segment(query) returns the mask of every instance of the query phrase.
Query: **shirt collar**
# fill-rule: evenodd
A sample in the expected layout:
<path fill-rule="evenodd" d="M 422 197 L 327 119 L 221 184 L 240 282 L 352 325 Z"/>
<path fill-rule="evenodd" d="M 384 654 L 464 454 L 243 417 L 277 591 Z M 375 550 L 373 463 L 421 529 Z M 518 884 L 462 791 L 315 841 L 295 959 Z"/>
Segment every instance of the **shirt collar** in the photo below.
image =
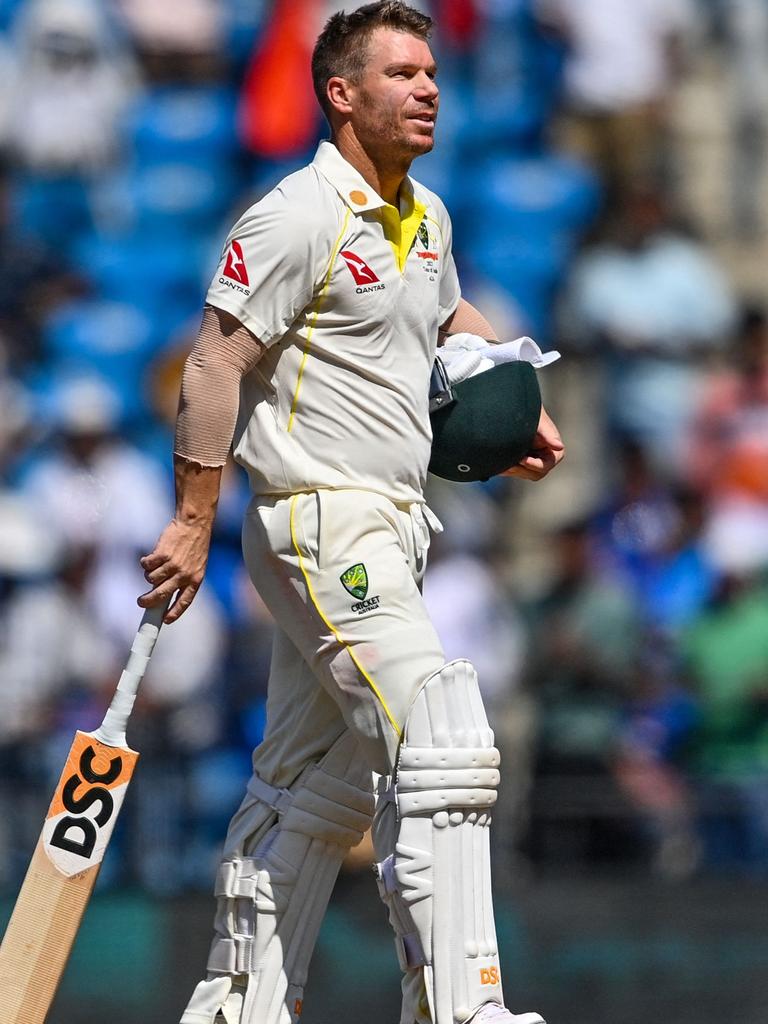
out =
<path fill-rule="evenodd" d="M 361 213 L 390 205 L 378 195 L 362 176 L 341 154 L 335 145 L 328 141 L 322 141 L 312 163 L 337 191 L 342 199 L 354 213 Z M 406 176 L 401 186 L 401 200 L 406 199 L 406 205 L 413 206 L 413 187 L 410 179 Z"/>

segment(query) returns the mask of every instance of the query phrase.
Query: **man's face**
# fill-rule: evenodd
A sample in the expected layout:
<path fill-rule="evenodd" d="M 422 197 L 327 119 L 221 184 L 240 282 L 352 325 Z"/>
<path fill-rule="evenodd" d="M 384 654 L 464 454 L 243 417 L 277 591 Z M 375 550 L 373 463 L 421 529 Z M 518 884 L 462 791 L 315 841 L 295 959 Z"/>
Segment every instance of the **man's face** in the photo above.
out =
<path fill-rule="evenodd" d="M 366 70 L 354 90 L 352 121 L 357 137 L 371 149 L 409 160 L 432 149 L 439 102 L 439 91 L 435 82 L 436 66 L 428 44 L 423 40 L 410 34 L 385 28 L 376 28 L 369 39 Z"/>

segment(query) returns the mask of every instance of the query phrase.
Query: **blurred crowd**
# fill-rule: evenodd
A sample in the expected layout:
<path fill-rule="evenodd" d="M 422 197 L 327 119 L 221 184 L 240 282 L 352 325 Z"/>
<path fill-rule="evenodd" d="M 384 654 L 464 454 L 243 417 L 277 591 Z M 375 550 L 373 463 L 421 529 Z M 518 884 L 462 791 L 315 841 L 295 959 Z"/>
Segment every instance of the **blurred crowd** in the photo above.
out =
<path fill-rule="evenodd" d="M 674 880 L 698 872 L 767 872 L 768 859 L 768 295 L 746 291 L 691 207 L 675 102 L 703 58 L 728 104 L 717 223 L 729 242 L 764 252 L 768 103 L 768 2 L 752 0 L 431 0 L 442 97 L 437 148 L 412 170 L 449 205 L 463 289 L 506 339 L 528 334 L 564 357 L 539 375 L 547 402 L 566 437 L 569 458 L 551 483 L 430 484 L 429 500 L 447 528 L 436 540 L 424 593 L 450 656 L 476 663 L 506 767 L 494 839 L 503 880 L 532 869 L 643 868 Z M 41 816 L 75 729 L 98 726 L 140 615 L 134 600 L 145 589 L 137 558 L 150 550 L 172 507 L 172 436 L 181 367 L 196 332 L 205 291 L 231 221 L 282 177 L 310 159 L 322 131 L 307 65 L 318 27 L 340 2 L 302 0 L 0 0 L 0 891 L 15 889 L 40 829 Z M 228 466 L 207 581 L 189 613 L 161 635 L 128 735 L 142 758 L 105 872 L 107 883 L 136 882 L 159 895 L 209 885 L 216 852 L 263 729 L 271 621 L 241 566 L 239 532 L 248 490 L 239 469 Z"/>

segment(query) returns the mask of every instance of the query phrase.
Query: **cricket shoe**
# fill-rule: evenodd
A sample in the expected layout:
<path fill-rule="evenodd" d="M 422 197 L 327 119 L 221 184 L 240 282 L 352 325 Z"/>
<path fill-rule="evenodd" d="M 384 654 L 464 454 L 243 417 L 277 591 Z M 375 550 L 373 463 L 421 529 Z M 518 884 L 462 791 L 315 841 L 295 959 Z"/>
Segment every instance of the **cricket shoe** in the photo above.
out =
<path fill-rule="evenodd" d="M 507 1008 L 496 1003 L 488 1003 L 483 1005 L 471 1019 L 469 1024 L 546 1024 L 542 1016 L 536 1012 L 520 1014 L 513 1014 Z"/>

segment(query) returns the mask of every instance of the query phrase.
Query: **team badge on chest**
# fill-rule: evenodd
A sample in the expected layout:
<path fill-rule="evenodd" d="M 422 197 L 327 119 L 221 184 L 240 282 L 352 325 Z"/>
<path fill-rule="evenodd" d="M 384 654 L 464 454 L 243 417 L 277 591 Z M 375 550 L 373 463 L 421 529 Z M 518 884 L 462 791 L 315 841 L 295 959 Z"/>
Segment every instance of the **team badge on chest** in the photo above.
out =
<path fill-rule="evenodd" d="M 422 220 L 417 231 L 417 239 L 421 248 L 416 248 L 416 254 L 422 266 L 430 281 L 436 280 L 438 268 L 439 254 L 437 239 L 430 231 L 426 220 Z"/>

